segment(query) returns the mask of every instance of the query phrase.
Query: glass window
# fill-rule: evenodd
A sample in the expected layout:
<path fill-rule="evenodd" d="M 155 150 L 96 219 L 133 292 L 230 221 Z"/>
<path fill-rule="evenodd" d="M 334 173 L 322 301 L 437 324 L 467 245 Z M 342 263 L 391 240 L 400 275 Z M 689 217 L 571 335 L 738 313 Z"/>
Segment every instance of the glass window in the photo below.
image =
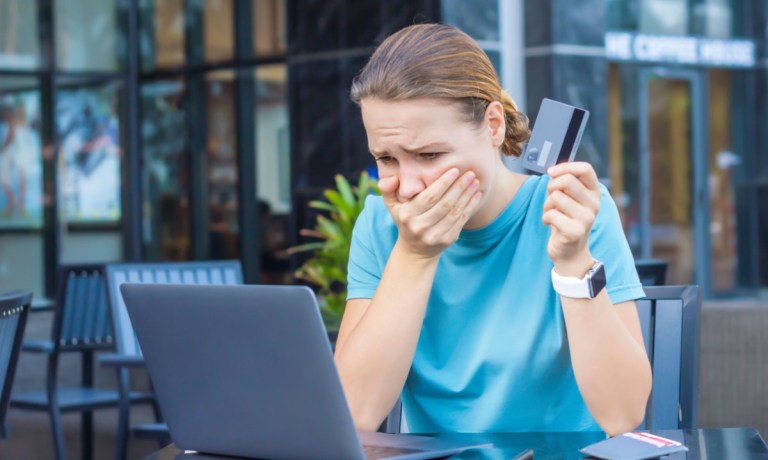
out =
<path fill-rule="evenodd" d="M 234 26 L 233 22 L 234 18 L 234 4 L 232 0 L 206 0 L 204 6 L 204 25 L 205 59 L 208 61 L 217 61 L 231 59 L 234 57 Z"/>
<path fill-rule="evenodd" d="M 36 68 L 39 63 L 38 12 L 36 1 L 24 0 L 0 0 L 0 68 L 27 69 Z"/>
<path fill-rule="evenodd" d="M 58 67 L 65 70 L 84 71 L 111 71 L 124 69 L 126 60 L 126 19 L 127 2 L 122 0 L 57 0 L 54 4 L 56 43 L 56 59 Z"/>
<path fill-rule="evenodd" d="M 670 35 L 690 35 L 726 38 L 734 36 L 733 25 L 738 21 L 734 21 L 734 9 L 732 0 L 608 0 L 606 6 L 607 29 L 612 30 L 626 30 L 649 34 Z"/>
<path fill-rule="evenodd" d="M 190 256 L 190 225 L 187 111 L 184 106 L 185 85 L 181 81 L 170 80 L 152 82 L 143 85 L 141 91 L 141 109 L 142 113 L 141 134 L 143 163 L 142 172 L 142 239 L 145 256 L 150 260 L 188 260 Z"/>
<path fill-rule="evenodd" d="M 57 97 L 56 116 L 62 172 L 60 181 L 62 206 L 62 211 L 68 222 L 77 224 L 115 222 L 121 218 L 121 171 L 122 143 L 120 101 L 123 86 L 119 83 L 84 84 L 80 82 L 63 82 L 59 89 Z"/>
<path fill-rule="evenodd" d="M 254 27 L 253 32 L 253 37 L 254 51 L 257 56 L 267 56 L 286 53 L 285 0 L 252 0 L 253 23 Z"/>
<path fill-rule="evenodd" d="M 29 228 L 41 228 L 43 223 L 42 197 L 43 185 L 41 138 L 40 93 L 37 80 L 30 78 L 17 78 L 3 77 L 0 81 L 0 229 Z"/>
<path fill-rule="evenodd" d="M 289 124 L 287 90 L 287 70 L 285 64 L 259 66 L 255 72 L 256 119 L 257 195 L 259 203 L 261 236 L 261 278 L 264 283 L 286 284 L 293 280 L 288 257 L 284 250 L 290 245 L 289 230 L 289 222 L 291 209 Z"/>
<path fill-rule="evenodd" d="M 483 41 L 499 41 L 500 37 L 499 28 L 499 9 L 498 0 L 442 0 L 441 8 L 443 21 L 448 24 L 454 25 L 469 35 L 476 40 Z"/>
<path fill-rule="evenodd" d="M 142 0 L 140 12 L 140 50 L 143 70 L 148 71 L 159 67 L 164 68 L 184 65 L 185 58 L 184 0 Z"/>
<path fill-rule="evenodd" d="M 238 215 L 237 178 L 238 172 L 235 127 L 234 71 L 218 71 L 206 75 L 207 99 L 207 157 L 210 256 L 214 259 L 222 259 L 239 258 L 238 244 L 239 232 Z"/>
<path fill-rule="evenodd" d="M 688 26 L 689 8 L 688 0 L 645 0 L 641 2 L 639 14 L 639 32 L 651 34 L 666 35 L 689 35 L 689 30 Z"/>
<path fill-rule="evenodd" d="M 256 138 L 258 199 L 268 202 L 275 214 L 289 214 L 291 209 L 289 124 L 287 92 L 287 73 L 285 64 L 260 66 L 255 72 L 256 98 Z"/>
<path fill-rule="evenodd" d="M 691 9 L 691 21 L 692 35 L 698 35 L 721 38 L 728 38 L 733 35 L 732 30 L 733 21 L 732 14 L 731 0 L 699 0 L 693 2 L 694 4 Z"/>

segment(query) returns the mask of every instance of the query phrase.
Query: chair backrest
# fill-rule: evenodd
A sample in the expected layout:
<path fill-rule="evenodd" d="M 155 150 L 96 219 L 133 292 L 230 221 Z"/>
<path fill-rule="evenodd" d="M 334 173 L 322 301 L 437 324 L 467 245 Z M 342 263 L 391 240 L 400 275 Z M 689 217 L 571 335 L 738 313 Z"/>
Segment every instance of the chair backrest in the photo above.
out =
<path fill-rule="evenodd" d="M 236 260 L 222 261 L 166 262 L 148 263 L 128 263 L 108 264 L 105 268 L 106 282 L 116 344 L 118 353 L 130 356 L 141 356 L 141 351 L 128 315 L 120 290 L 120 285 L 126 283 L 188 284 L 234 285 L 243 283 L 242 271 L 240 262 Z"/>
<path fill-rule="evenodd" d="M 635 261 L 635 265 L 638 275 L 643 286 L 660 286 L 666 284 L 666 274 L 668 265 L 667 261 L 659 259 L 641 259 Z"/>
<path fill-rule="evenodd" d="M 11 390 L 17 364 L 27 317 L 32 299 L 32 293 L 28 291 L 15 291 L 0 295 L 0 439 L 4 439 L 8 434 L 5 423 L 5 418 L 10 400 Z"/>
<path fill-rule="evenodd" d="M 60 350 L 105 349 L 114 347 L 112 329 L 109 319 L 109 312 L 103 271 L 104 264 L 92 264 L 88 265 L 65 265 L 60 267 L 58 273 L 56 316 L 55 314 L 52 338 L 56 347 Z"/>
<path fill-rule="evenodd" d="M 653 370 L 653 387 L 646 411 L 646 417 L 641 427 L 647 429 L 692 429 L 697 427 L 699 385 L 698 381 L 699 369 L 699 321 L 701 305 L 701 294 L 699 286 L 658 286 L 654 287 L 644 287 L 646 298 L 636 301 L 646 348 Z"/>
<path fill-rule="evenodd" d="M 636 302 L 646 348 L 653 371 L 653 389 L 646 408 L 646 417 L 641 425 L 641 429 L 692 429 L 697 427 L 699 384 L 699 320 L 701 305 L 701 294 L 699 286 L 657 286 L 644 288 L 646 296 Z M 400 400 L 398 400 L 378 431 L 390 433 L 399 433 L 407 430 Z"/>

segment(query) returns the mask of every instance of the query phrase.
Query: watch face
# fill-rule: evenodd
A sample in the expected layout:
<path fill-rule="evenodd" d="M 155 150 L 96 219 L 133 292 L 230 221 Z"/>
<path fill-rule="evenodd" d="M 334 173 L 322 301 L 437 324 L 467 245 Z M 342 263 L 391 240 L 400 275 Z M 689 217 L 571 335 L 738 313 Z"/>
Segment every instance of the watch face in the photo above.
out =
<path fill-rule="evenodd" d="M 605 272 L 604 266 L 602 263 L 598 263 L 596 267 L 593 267 L 590 278 L 590 284 L 591 298 L 596 297 L 605 287 L 607 282 Z"/>

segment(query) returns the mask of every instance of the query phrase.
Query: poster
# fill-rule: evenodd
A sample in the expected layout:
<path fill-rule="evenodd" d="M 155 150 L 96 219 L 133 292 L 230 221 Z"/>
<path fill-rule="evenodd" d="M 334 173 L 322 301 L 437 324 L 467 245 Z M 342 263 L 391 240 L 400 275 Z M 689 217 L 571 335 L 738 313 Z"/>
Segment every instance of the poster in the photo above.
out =
<path fill-rule="evenodd" d="M 118 221 L 121 215 L 121 155 L 118 110 L 119 87 L 114 84 L 105 87 L 70 90 L 62 89 L 58 94 L 56 119 L 60 144 L 60 160 L 63 166 L 60 181 L 62 210 L 68 223 L 112 223 Z"/>
<path fill-rule="evenodd" d="M 40 229 L 43 223 L 42 202 L 43 181 L 40 126 L 40 97 L 38 91 L 26 91 L 0 95 L 0 229 Z"/>

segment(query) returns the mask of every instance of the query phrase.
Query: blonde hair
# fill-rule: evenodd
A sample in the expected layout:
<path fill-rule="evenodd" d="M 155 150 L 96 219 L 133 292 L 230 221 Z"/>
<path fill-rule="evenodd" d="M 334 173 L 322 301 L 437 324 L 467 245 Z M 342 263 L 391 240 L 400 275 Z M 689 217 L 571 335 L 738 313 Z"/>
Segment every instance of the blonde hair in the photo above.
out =
<path fill-rule="evenodd" d="M 365 98 L 374 98 L 384 100 L 398 100 L 422 98 L 448 99 L 458 103 L 461 110 L 472 122 L 479 123 L 484 119 L 486 109 L 491 102 L 498 101 L 503 105 L 506 125 L 505 139 L 500 149 L 504 155 L 520 156 L 523 145 L 530 136 L 527 117 L 520 111 L 508 93 L 500 87 L 498 76 L 487 55 L 473 39 L 455 27 L 439 24 L 420 24 L 407 27 L 388 37 L 375 51 L 366 65 L 352 82 L 351 99 L 358 104 Z"/>

